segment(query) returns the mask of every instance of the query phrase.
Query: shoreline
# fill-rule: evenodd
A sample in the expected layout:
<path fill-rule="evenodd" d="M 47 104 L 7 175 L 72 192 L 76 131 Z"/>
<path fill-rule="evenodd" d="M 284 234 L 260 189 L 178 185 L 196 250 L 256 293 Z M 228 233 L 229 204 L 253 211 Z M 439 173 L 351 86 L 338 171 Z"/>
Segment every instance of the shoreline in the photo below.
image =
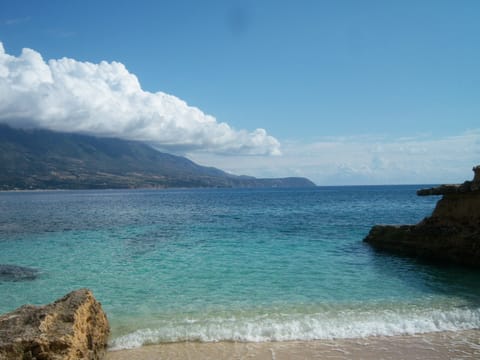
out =
<path fill-rule="evenodd" d="M 244 359 L 248 358 L 262 360 L 273 359 L 277 360 L 316 359 L 368 359 L 377 358 L 397 360 L 404 359 L 480 359 L 480 329 L 438 332 L 409 335 L 369 337 L 365 338 L 303 341 L 255 342 L 187 342 L 146 345 L 138 348 L 122 350 L 107 350 L 106 360 L 125 360 L 184 359 Z"/>

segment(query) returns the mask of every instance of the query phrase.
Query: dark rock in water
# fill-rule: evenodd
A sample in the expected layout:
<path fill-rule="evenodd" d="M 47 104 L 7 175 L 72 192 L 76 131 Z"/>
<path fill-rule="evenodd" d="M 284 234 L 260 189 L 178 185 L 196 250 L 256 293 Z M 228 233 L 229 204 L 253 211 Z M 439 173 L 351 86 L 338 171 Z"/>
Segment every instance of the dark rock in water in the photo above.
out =
<path fill-rule="evenodd" d="M 33 280 L 37 278 L 38 274 L 38 270 L 31 268 L 21 266 L 5 264 L 0 264 L 0 281 L 14 281 Z"/>
<path fill-rule="evenodd" d="M 473 168 L 476 177 L 471 181 L 467 181 L 460 185 L 444 185 L 430 189 L 424 189 L 417 192 L 420 196 L 429 195 L 444 195 L 437 204 L 431 216 L 426 218 L 416 225 L 404 225 L 400 226 L 380 225 L 374 226 L 364 240 L 375 248 L 399 254 L 435 260 L 448 263 L 453 263 L 480 268 L 480 165 Z"/>
<path fill-rule="evenodd" d="M 25 305 L 12 312 L 0 316 L 0 359 L 17 360 L 71 360 L 78 359 L 95 360 L 102 359 L 105 353 L 109 331 L 108 322 L 100 304 L 88 289 L 81 289 L 72 292 L 51 304 L 41 306 Z"/>

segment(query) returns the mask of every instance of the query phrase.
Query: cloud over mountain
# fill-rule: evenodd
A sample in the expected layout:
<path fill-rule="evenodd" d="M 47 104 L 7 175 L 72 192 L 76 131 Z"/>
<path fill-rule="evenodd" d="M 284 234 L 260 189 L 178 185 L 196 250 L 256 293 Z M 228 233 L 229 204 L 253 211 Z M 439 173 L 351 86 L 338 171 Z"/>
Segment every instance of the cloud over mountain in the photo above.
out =
<path fill-rule="evenodd" d="M 280 154 L 280 143 L 263 129 L 257 129 L 251 132 L 231 128 L 227 123 L 219 122 L 212 116 L 206 114 L 176 97 L 162 92 L 151 93 L 142 89 L 136 76 L 128 71 L 122 63 L 102 61 L 98 64 L 82 62 L 67 58 L 45 62 L 40 53 L 28 48 L 23 49 L 19 57 L 7 54 L 0 42 L 0 122 L 16 127 L 39 127 L 57 131 L 76 132 L 144 141 L 158 147 L 187 150 L 202 150 L 218 153 L 263 154 Z"/>

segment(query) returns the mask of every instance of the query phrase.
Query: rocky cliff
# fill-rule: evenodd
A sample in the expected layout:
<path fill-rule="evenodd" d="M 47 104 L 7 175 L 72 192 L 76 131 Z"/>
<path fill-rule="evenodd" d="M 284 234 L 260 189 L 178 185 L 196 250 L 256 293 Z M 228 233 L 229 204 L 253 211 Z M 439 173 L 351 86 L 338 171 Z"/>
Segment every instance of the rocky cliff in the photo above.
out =
<path fill-rule="evenodd" d="M 381 225 L 374 226 L 364 240 L 375 248 L 404 255 L 426 258 L 443 262 L 453 263 L 475 267 L 480 267 L 480 166 L 475 166 L 473 170 L 475 174 L 473 180 L 457 185 L 444 185 L 434 188 L 418 190 L 417 194 L 421 196 L 436 195 L 442 195 L 431 216 L 426 218 L 418 224 L 397 226 Z"/>
<path fill-rule="evenodd" d="M 41 306 L 25 305 L 12 312 L 0 316 L 0 360 L 69 360 L 79 359 L 94 360 L 103 358 L 108 340 L 109 328 L 108 322 L 100 304 L 88 289 L 81 289 L 72 292 L 51 304 Z"/>

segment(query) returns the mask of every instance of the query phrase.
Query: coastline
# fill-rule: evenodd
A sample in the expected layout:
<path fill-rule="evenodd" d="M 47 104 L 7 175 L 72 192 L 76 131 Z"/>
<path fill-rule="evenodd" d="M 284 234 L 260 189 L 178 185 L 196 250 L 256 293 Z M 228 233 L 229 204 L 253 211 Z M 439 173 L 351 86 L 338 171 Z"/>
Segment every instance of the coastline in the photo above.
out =
<path fill-rule="evenodd" d="M 462 331 L 468 329 L 480 329 L 478 271 L 461 267 L 435 266 L 413 259 L 380 254 L 359 241 L 368 229 L 367 223 L 396 221 L 409 222 L 430 213 L 436 199 L 424 198 L 420 201 L 412 199 L 413 188 L 369 188 L 367 192 L 353 188 L 276 192 L 269 191 L 194 191 L 151 193 L 127 191 L 119 196 L 109 196 L 104 190 L 77 196 L 68 195 L 36 196 L 7 196 L 1 199 L 8 211 L 3 229 L 7 235 L 0 263 L 37 268 L 41 275 L 36 281 L 18 282 L 8 280 L 2 283 L 1 307 L 8 310 L 26 299 L 35 304 L 52 302 L 53 293 L 60 297 L 65 288 L 90 287 L 104 303 L 112 321 L 109 359 L 198 359 L 251 358 L 265 359 L 338 358 L 436 358 L 480 358 L 480 330 Z M 395 336 L 400 334 L 426 334 L 411 336 Z"/>
<path fill-rule="evenodd" d="M 107 351 L 106 360 L 150 360 L 167 358 L 172 359 L 244 359 L 249 358 L 262 360 L 273 359 L 277 360 L 288 359 L 369 359 L 376 358 L 397 360 L 404 359 L 480 359 L 480 329 L 469 330 L 438 332 L 411 335 L 370 337 L 364 338 L 304 341 L 266 342 L 188 342 L 148 345 L 135 349 Z"/>

